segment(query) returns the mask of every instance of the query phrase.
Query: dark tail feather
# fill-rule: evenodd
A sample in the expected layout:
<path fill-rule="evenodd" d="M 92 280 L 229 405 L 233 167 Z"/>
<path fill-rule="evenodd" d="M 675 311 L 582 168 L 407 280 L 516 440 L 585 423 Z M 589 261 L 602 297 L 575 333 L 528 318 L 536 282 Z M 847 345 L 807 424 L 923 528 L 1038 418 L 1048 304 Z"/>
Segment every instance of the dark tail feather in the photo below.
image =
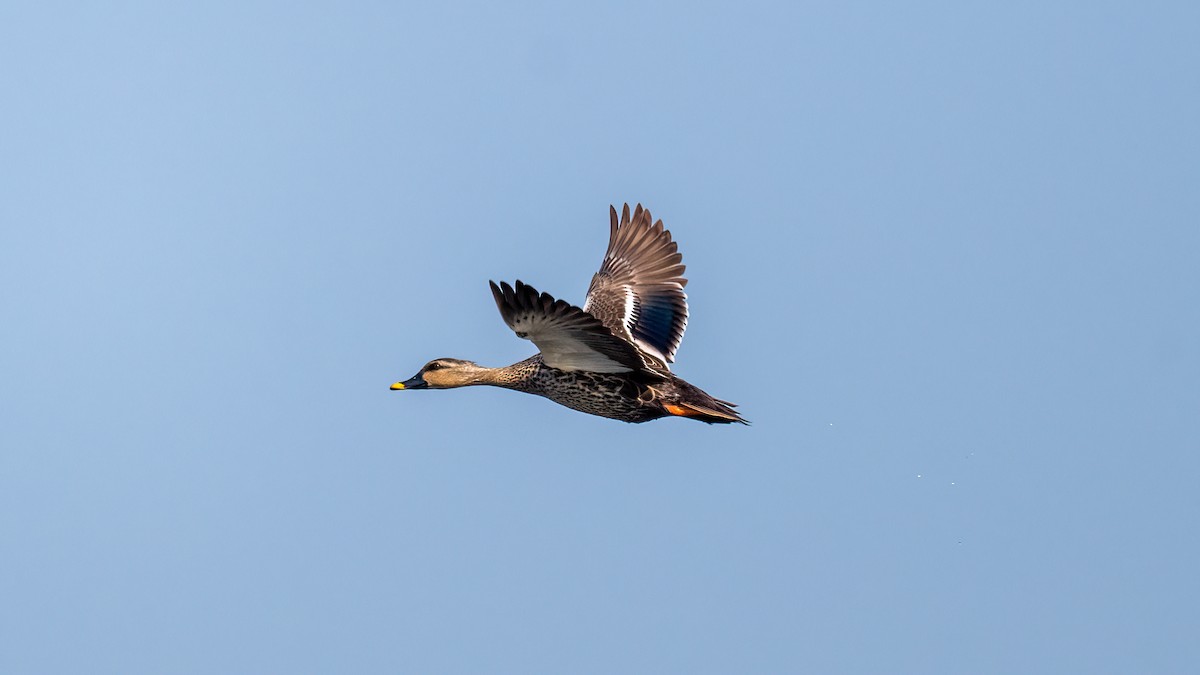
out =
<path fill-rule="evenodd" d="M 707 401 L 697 402 L 693 400 L 685 401 L 662 402 L 663 409 L 670 415 L 686 417 L 711 424 L 724 424 L 737 423 L 749 425 L 748 421 L 743 418 L 727 403 L 707 396 Z"/>

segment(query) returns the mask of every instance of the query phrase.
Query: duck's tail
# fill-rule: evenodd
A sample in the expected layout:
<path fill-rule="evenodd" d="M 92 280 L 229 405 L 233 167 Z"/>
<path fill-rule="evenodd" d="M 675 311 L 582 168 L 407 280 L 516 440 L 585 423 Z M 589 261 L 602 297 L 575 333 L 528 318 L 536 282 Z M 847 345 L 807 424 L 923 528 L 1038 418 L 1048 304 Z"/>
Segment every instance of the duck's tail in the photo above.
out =
<path fill-rule="evenodd" d="M 723 424 L 738 423 L 746 425 L 751 424 L 734 410 L 736 404 L 714 398 L 693 385 L 677 379 L 676 383 L 679 388 L 679 397 L 668 397 L 661 401 L 663 409 L 668 415 L 686 417 L 711 424 Z"/>

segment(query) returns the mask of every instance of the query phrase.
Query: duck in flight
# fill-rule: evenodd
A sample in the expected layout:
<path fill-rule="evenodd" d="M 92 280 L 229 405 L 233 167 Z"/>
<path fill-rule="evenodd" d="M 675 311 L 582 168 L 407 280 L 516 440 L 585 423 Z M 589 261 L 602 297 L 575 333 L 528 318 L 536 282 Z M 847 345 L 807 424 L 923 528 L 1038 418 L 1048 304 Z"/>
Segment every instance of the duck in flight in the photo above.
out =
<path fill-rule="evenodd" d="M 618 220 L 616 209 L 610 206 L 610 241 L 601 267 L 592 280 L 582 309 L 518 281 L 514 284 L 489 282 L 503 320 L 519 337 L 531 340 L 541 352 L 507 367 L 489 368 L 459 359 L 441 358 L 428 362 L 413 378 L 391 385 L 391 390 L 440 389 L 476 385 L 497 386 L 542 396 L 578 411 L 637 424 L 671 415 L 711 423 L 748 423 L 734 410 L 735 404 L 717 399 L 669 371 L 686 328 L 688 313 L 682 257 L 668 230 L 639 204 L 632 213 L 626 203 Z"/>

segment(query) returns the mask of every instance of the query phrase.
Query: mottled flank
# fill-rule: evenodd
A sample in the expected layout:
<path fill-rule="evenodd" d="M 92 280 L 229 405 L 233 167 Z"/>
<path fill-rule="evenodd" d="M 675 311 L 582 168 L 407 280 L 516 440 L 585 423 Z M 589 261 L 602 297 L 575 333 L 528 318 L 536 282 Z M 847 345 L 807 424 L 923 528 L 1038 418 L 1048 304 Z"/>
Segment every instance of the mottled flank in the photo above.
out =
<path fill-rule="evenodd" d="M 600 273 L 595 274 L 583 309 L 520 282 L 489 284 L 502 318 L 518 337 L 531 340 L 541 351 L 529 359 L 501 368 L 488 368 L 457 359 L 434 359 L 411 379 L 393 384 L 392 389 L 450 388 L 477 385 L 497 386 L 542 396 L 580 412 L 635 423 L 673 415 L 710 423 L 747 423 L 729 403 L 715 398 L 671 373 L 667 364 L 673 361 L 688 321 L 683 260 L 668 231 L 638 204 L 632 216 L 626 203 L 620 221 L 610 206 L 610 242 Z"/>
<path fill-rule="evenodd" d="M 727 403 L 714 399 L 696 387 L 670 374 L 663 377 L 644 372 L 632 375 L 595 373 L 582 371 L 564 371 L 546 365 L 539 354 L 517 364 L 496 370 L 511 372 L 511 380 L 508 376 L 496 383 L 500 386 L 545 397 L 567 407 L 586 413 L 634 423 L 644 422 L 672 415 L 670 407 L 693 408 L 698 404 L 710 412 L 687 415 L 709 423 L 745 422 Z"/>

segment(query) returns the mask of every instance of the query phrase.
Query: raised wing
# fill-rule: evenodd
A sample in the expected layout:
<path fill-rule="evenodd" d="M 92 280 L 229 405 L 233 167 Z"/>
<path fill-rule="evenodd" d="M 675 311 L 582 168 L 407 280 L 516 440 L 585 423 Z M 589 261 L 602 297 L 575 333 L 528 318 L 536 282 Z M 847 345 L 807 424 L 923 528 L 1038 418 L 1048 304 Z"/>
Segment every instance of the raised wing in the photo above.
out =
<path fill-rule="evenodd" d="M 687 299 L 683 289 L 687 282 L 682 276 L 685 269 L 675 243 L 661 221 L 654 222 L 649 211 L 638 204 L 632 216 L 626 203 L 619 222 L 615 208 L 610 206 L 610 243 L 599 272 L 593 277 L 584 306 L 585 311 L 595 316 L 617 336 L 629 340 L 645 353 L 666 365 L 673 361 L 687 325 L 688 312 Z"/>
<path fill-rule="evenodd" d="M 557 300 L 546 293 L 539 293 L 532 287 L 517 280 L 514 287 L 504 282 L 499 285 L 489 281 L 493 295 L 504 321 L 519 337 L 531 340 L 539 349 L 546 365 L 563 370 L 607 373 L 626 372 L 642 369 L 644 362 L 634 345 L 617 337 L 598 319 L 585 311 L 562 300 Z"/>

